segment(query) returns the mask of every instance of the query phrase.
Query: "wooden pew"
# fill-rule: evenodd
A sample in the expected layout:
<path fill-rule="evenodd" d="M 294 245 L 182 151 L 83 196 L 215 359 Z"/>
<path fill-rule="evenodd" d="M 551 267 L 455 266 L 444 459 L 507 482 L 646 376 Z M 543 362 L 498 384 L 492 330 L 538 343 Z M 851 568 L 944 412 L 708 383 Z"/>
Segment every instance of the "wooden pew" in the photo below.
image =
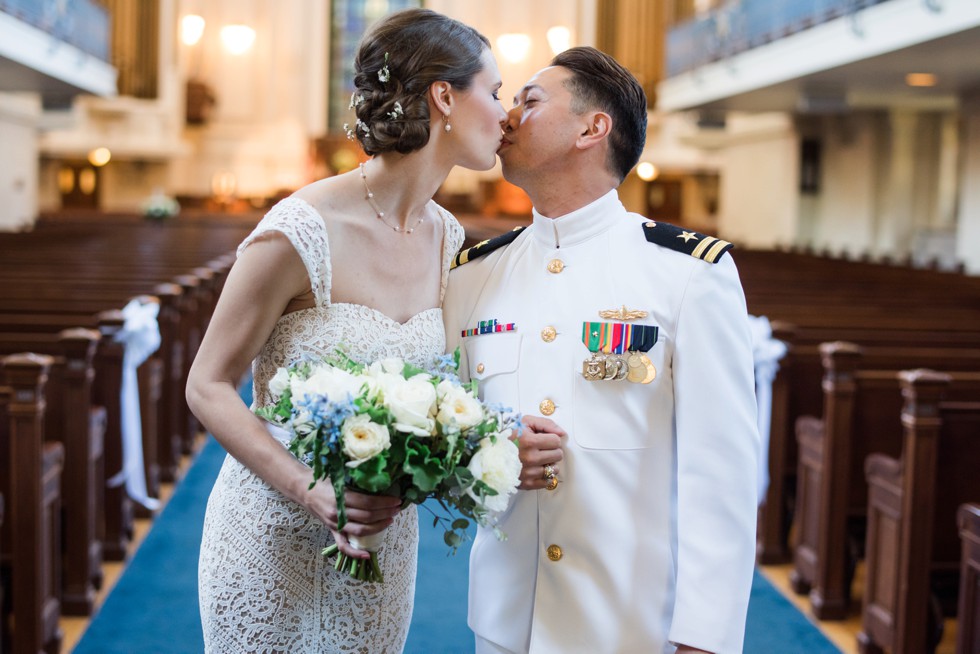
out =
<path fill-rule="evenodd" d="M 971 503 L 961 506 L 958 512 L 957 520 L 962 543 L 960 594 L 958 606 L 957 645 L 956 654 L 975 654 L 980 651 L 980 503 Z"/>
<path fill-rule="evenodd" d="M 842 340 L 859 343 L 863 349 L 863 365 L 869 369 L 892 370 L 920 367 L 954 370 L 980 370 L 980 332 L 934 329 L 927 331 L 889 328 L 884 324 L 877 329 L 805 327 L 773 320 L 773 337 L 787 344 L 787 354 L 781 361 L 772 389 L 772 407 L 769 448 L 769 485 L 758 517 L 757 560 L 763 564 L 783 563 L 790 559 L 789 534 L 796 506 L 798 450 L 795 432 L 796 421 L 801 415 L 821 415 L 823 403 L 821 343 Z"/>
<path fill-rule="evenodd" d="M 3 494 L 10 497 L 10 520 L 3 533 L 2 546 L 4 576 L 10 579 L 10 615 L 5 615 L 5 631 L 11 642 L 4 647 L 15 654 L 59 653 L 62 637 L 59 624 L 60 604 L 60 476 L 65 457 L 61 443 L 44 443 L 45 386 L 52 359 L 41 355 L 19 354 L 2 358 L 3 391 L 0 395 L 0 445 L 6 465 Z"/>
<path fill-rule="evenodd" d="M 1 654 L 4 648 L 3 644 L 5 640 L 5 621 L 4 617 L 6 614 L 4 607 L 4 590 L 2 580 L 0 578 L 0 654 Z M 0 493 L 0 535 L 3 531 L 3 520 L 4 496 Z M 7 400 L 0 399 L 0 403 L 4 402 Z M 2 543 L 2 537 L 0 537 L 0 543 Z M 2 551 L 0 551 L 0 557 L 2 557 Z"/>
<path fill-rule="evenodd" d="M 904 435 L 900 459 L 877 453 L 868 457 L 865 466 L 869 488 L 866 579 L 859 646 L 862 654 L 916 654 L 935 651 L 943 633 L 943 617 L 955 617 L 960 568 L 961 548 L 956 527 L 957 508 L 966 501 L 980 501 L 980 478 L 977 474 L 980 457 L 980 386 L 974 392 L 975 402 L 946 402 L 954 383 L 951 376 L 922 369 L 900 373 L 904 404 L 902 415 Z"/>
<path fill-rule="evenodd" d="M 850 600 L 850 584 L 855 564 L 863 555 L 867 505 L 867 486 L 864 480 L 863 466 L 866 456 L 877 451 L 897 458 L 901 451 L 901 420 L 902 400 L 899 383 L 899 370 L 866 369 L 861 348 L 849 343 L 827 343 L 821 347 L 825 370 L 823 378 L 824 402 L 822 418 L 804 417 L 797 422 L 797 434 L 800 451 L 795 522 L 798 540 L 794 553 L 794 568 L 790 576 L 793 589 L 800 594 L 809 592 L 813 614 L 820 619 L 841 619 L 847 616 Z M 949 400 L 970 399 L 980 388 L 980 372 L 955 372 Z M 946 355 L 929 361 L 962 365 L 974 352 L 963 351 L 958 358 L 951 359 Z M 909 360 L 914 367 L 923 362 L 919 360 Z"/>

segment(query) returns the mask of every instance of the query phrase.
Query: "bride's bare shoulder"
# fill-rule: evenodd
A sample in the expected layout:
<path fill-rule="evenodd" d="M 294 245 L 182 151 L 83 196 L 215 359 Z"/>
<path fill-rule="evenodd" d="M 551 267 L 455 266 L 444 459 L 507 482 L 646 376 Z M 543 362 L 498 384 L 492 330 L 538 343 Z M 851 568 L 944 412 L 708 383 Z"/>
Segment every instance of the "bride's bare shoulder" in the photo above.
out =
<path fill-rule="evenodd" d="M 295 191 L 291 196 L 305 202 L 316 210 L 328 226 L 341 224 L 350 219 L 351 209 L 360 205 L 358 201 L 363 201 L 359 194 L 358 187 L 354 184 L 356 175 L 348 173 L 321 179 L 311 183 Z"/>

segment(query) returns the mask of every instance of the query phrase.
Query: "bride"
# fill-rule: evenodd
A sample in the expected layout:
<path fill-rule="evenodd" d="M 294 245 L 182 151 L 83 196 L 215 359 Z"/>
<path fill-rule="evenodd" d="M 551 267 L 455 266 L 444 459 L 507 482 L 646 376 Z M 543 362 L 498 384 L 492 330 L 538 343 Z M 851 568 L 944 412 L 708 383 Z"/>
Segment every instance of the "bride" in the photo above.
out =
<path fill-rule="evenodd" d="M 240 399 L 235 385 L 251 362 L 256 407 L 269 402 L 268 383 L 278 368 L 303 358 L 321 358 L 342 343 L 352 357 L 363 362 L 395 356 L 425 367 L 445 351 L 441 306 L 451 258 L 463 242 L 462 229 L 454 217 L 430 200 L 454 165 L 482 171 L 493 167 L 506 115 L 496 96 L 501 80 L 486 38 L 462 23 L 428 10 L 405 10 L 383 19 L 362 39 L 355 62 L 355 91 L 350 102 L 357 119 L 348 131 L 372 158 L 355 171 L 311 183 L 272 208 L 242 245 L 188 378 L 187 400 L 194 413 L 229 453 L 209 499 L 199 566 L 199 593 L 206 652 L 401 652 L 412 615 L 418 535 L 415 507 L 399 511 L 399 499 L 347 493 L 348 524 L 338 532 L 335 500 L 329 483 L 308 488 L 312 472 L 283 447 L 290 435 L 258 419 Z M 335 571 L 319 552 L 334 541 L 347 556 L 366 558 L 369 554 L 351 547 L 347 538 L 384 531 L 383 584 L 366 584 Z"/>

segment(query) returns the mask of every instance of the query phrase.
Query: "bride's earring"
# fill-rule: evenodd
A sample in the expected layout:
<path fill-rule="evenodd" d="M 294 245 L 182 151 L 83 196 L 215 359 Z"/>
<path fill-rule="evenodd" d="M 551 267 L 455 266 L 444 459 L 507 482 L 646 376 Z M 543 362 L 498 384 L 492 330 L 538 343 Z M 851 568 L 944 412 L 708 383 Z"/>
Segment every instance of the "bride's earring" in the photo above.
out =
<path fill-rule="evenodd" d="M 449 121 L 449 114 L 445 114 L 443 115 L 444 125 L 444 131 L 448 133 L 452 131 L 452 127 Z"/>

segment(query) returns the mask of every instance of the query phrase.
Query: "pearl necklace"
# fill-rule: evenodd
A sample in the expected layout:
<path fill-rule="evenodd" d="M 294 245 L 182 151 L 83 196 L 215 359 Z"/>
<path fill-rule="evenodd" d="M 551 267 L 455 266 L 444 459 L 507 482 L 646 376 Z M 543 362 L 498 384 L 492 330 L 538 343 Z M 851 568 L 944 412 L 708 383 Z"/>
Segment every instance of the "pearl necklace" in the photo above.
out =
<path fill-rule="evenodd" d="M 360 162 L 360 174 L 365 190 L 365 198 L 376 214 L 376 217 L 389 228 L 396 232 L 404 232 L 411 235 L 417 227 L 423 222 L 425 216 L 424 211 L 415 224 L 410 228 L 404 229 L 398 225 L 392 225 L 385 220 L 385 214 L 378 206 L 374 200 L 374 195 L 368 186 L 364 164 Z"/>

